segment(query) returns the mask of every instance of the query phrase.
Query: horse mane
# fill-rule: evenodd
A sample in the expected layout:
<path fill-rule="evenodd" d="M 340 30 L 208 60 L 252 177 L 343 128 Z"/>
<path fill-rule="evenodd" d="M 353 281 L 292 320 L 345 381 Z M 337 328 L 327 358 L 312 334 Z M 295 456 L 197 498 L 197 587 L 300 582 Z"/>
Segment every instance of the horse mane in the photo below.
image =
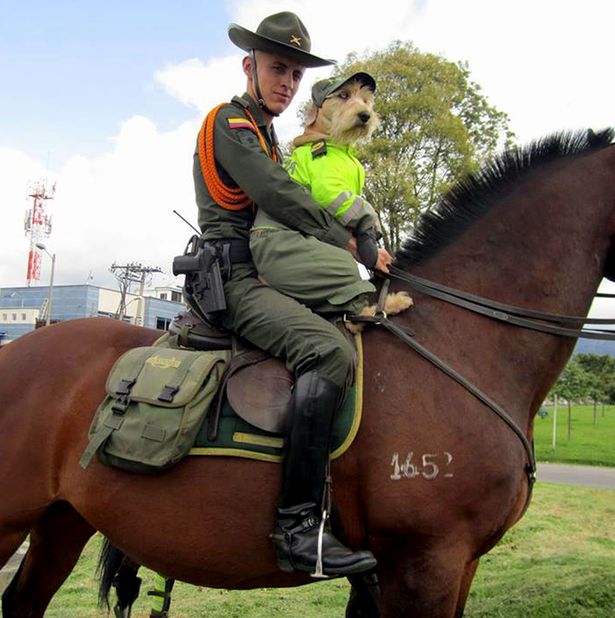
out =
<path fill-rule="evenodd" d="M 532 142 L 528 146 L 509 149 L 486 164 L 479 170 L 461 179 L 447 192 L 433 209 L 423 214 L 412 232 L 395 255 L 395 265 L 401 268 L 413 266 L 433 256 L 457 239 L 464 231 L 493 208 L 495 204 L 521 180 L 544 166 L 562 159 L 582 155 L 608 147 L 615 136 L 615 129 L 610 128 L 597 133 L 591 130 L 575 132 L 559 132 Z"/>

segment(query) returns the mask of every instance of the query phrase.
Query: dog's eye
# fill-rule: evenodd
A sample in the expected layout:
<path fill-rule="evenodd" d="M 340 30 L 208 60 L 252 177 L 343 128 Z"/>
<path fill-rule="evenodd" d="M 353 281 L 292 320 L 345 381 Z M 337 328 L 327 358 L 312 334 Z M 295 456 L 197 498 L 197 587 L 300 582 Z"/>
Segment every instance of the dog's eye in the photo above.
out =
<path fill-rule="evenodd" d="M 348 93 L 344 91 L 340 92 L 337 96 L 343 100 L 347 100 L 349 97 Z"/>

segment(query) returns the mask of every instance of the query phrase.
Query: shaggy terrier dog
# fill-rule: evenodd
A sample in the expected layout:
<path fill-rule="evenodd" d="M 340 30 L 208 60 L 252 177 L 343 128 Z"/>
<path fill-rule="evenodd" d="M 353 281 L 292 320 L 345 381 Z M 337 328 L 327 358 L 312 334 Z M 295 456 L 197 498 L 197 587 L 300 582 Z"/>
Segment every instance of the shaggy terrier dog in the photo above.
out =
<path fill-rule="evenodd" d="M 320 107 L 312 101 L 307 111 L 306 122 L 304 133 L 293 140 L 294 145 L 298 146 L 321 139 L 328 140 L 341 145 L 353 145 L 360 141 L 369 139 L 379 124 L 379 118 L 374 109 L 374 89 L 359 78 L 352 78 L 339 88 L 326 96 Z"/>
<path fill-rule="evenodd" d="M 379 118 L 374 109 L 375 80 L 366 73 L 357 73 L 345 81 L 341 77 L 317 82 L 312 89 L 312 101 L 307 111 L 304 133 L 293 140 L 295 148 L 308 144 L 312 145 L 313 156 L 319 156 L 319 149 L 326 155 L 327 146 L 353 146 L 359 141 L 369 139 L 379 124 Z M 387 294 L 383 309 L 386 314 L 393 315 L 409 308 L 414 303 L 406 292 Z M 379 221 L 373 207 L 364 198 L 360 198 L 364 219 L 346 221 L 342 218 L 337 218 L 355 232 L 358 225 L 365 225 L 366 218 L 370 219 L 370 225 L 380 231 Z M 352 332 L 360 332 L 364 325 L 359 323 L 346 322 L 346 327 Z M 376 315 L 377 305 L 370 305 L 361 310 L 361 315 Z M 363 175 L 363 169 L 351 149 L 346 149 L 346 156 L 352 158 Z M 290 162 L 289 171 L 292 176 L 297 170 L 298 161 Z M 348 193 L 356 193 L 356 188 L 347 186 Z M 315 194 L 315 199 L 324 205 Z"/>

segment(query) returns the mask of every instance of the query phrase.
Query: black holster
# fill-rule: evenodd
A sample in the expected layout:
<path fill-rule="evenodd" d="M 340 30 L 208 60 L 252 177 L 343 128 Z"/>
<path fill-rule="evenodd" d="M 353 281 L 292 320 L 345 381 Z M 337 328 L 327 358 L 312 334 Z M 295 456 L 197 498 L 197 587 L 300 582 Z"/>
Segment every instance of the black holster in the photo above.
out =
<path fill-rule="evenodd" d="M 187 302 L 197 314 L 206 319 L 227 308 L 224 293 L 224 287 L 217 246 L 204 241 L 194 234 L 188 243 L 183 255 L 175 257 L 173 261 L 173 275 L 185 275 L 184 294 Z"/>
<path fill-rule="evenodd" d="M 173 261 L 173 275 L 185 274 L 184 295 L 188 304 L 196 314 L 207 322 L 215 323 L 219 314 L 227 308 L 224 292 L 224 283 L 230 279 L 234 262 L 248 262 L 251 258 L 247 241 L 235 240 L 230 240 L 207 241 L 194 234 L 189 241 L 183 255 L 175 257 Z"/>

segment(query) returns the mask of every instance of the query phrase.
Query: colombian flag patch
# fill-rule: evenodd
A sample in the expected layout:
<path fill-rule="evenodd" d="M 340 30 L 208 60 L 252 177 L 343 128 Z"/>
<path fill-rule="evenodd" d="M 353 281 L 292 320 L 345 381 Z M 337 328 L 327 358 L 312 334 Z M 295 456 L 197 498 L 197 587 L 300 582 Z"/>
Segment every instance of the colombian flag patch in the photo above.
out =
<path fill-rule="evenodd" d="M 250 130 L 254 132 L 255 131 L 254 127 L 250 121 L 244 118 L 228 118 L 227 121 L 229 128 L 234 129 L 246 129 Z"/>

